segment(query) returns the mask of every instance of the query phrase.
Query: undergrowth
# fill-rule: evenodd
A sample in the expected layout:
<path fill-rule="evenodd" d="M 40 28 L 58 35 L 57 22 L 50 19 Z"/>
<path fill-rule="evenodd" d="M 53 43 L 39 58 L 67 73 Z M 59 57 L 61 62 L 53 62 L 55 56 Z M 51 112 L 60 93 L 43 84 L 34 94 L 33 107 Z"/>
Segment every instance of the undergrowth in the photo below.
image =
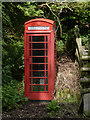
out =
<path fill-rule="evenodd" d="M 47 111 L 51 112 L 55 112 L 56 110 L 60 109 L 60 107 L 58 101 L 54 100 L 53 100 L 48 104 L 47 109 Z"/>
<path fill-rule="evenodd" d="M 7 84 L 4 84 L 2 88 L 2 106 L 3 110 L 10 110 L 14 108 L 16 108 L 20 105 L 25 103 L 23 102 L 26 102 L 28 99 L 24 97 L 24 86 L 23 82 L 20 83 L 16 81 L 12 80 Z"/>
<path fill-rule="evenodd" d="M 82 45 L 85 46 L 86 49 L 90 49 L 90 41 L 89 40 L 90 34 L 86 35 L 88 36 L 81 36 L 82 40 Z"/>

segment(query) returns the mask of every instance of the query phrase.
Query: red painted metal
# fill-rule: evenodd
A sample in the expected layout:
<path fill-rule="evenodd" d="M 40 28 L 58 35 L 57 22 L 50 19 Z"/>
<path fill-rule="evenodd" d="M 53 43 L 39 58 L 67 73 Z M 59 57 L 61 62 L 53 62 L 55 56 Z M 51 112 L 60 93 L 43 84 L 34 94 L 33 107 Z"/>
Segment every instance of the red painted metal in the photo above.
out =
<path fill-rule="evenodd" d="M 56 26 L 54 21 L 47 19 L 41 18 L 37 18 L 39 19 L 33 19 L 26 22 L 25 23 L 24 40 L 24 44 L 25 66 L 25 98 L 26 96 L 31 100 L 52 100 L 53 98 L 54 86 L 57 74 L 57 62 L 56 45 L 56 31 L 55 33 Z M 43 42 L 42 40 L 40 41 L 32 41 L 34 40 L 34 36 L 35 37 L 39 38 L 36 40 L 38 40 L 41 35 L 43 38 Z M 36 45 L 42 44 L 44 48 L 39 48 L 40 46 L 38 48 L 32 47 Z M 43 62 L 39 62 L 36 60 L 42 60 L 43 58 Z M 31 30 L 30 31 L 28 27 L 30 27 Z M 46 26 L 49 29 L 45 29 Z M 40 56 L 40 50 L 41 52 L 42 50 L 41 54 Z M 38 74 L 37 74 L 38 72 L 42 72 Z M 42 68 L 39 66 L 42 65 Z M 38 27 L 39 29 L 36 28 Z M 35 54 L 38 53 L 39 53 L 39 54 Z M 34 62 L 32 61 L 35 60 Z M 44 52 L 44 56 L 43 54 Z M 43 75 L 42 73 L 43 71 Z M 38 82 L 39 80 L 39 84 Z M 37 75 L 39 76 L 36 76 Z"/>

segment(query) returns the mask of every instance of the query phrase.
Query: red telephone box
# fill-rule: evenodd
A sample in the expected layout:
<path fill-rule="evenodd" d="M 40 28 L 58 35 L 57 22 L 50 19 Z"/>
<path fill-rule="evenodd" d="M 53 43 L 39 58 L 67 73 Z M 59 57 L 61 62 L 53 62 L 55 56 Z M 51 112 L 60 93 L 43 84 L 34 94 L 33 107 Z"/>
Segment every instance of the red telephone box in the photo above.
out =
<path fill-rule="evenodd" d="M 24 53 L 25 51 L 25 96 L 26 96 L 31 100 L 51 100 L 53 99 L 54 85 L 56 78 L 57 72 L 57 68 L 56 47 L 56 31 L 55 33 L 56 26 L 54 21 L 48 19 L 40 18 L 38 19 L 33 19 L 26 22 L 25 23 L 24 42 L 25 49 Z"/>

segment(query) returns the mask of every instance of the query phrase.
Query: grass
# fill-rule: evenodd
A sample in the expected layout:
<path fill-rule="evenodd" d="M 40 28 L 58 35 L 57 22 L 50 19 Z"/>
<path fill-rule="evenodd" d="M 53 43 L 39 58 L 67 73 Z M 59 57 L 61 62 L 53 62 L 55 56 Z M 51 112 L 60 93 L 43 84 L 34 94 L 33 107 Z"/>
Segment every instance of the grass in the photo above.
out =
<path fill-rule="evenodd" d="M 59 89 L 56 93 L 56 98 L 60 103 L 64 102 L 65 103 L 77 103 L 78 104 L 81 97 L 80 91 L 77 91 L 77 94 L 74 93 L 72 89 L 70 89 L 66 88 L 66 89 L 60 91 Z"/>

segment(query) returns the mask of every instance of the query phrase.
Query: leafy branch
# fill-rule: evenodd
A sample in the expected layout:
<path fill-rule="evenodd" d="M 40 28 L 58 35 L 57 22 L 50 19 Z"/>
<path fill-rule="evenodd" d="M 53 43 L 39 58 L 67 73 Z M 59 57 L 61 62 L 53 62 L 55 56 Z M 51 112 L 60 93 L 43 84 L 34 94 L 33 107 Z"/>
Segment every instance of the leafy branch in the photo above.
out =
<path fill-rule="evenodd" d="M 61 22 L 59 18 L 53 11 L 47 2 L 46 5 L 54 16 L 56 17 L 60 28 L 60 35 L 62 38 L 62 29 Z"/>

